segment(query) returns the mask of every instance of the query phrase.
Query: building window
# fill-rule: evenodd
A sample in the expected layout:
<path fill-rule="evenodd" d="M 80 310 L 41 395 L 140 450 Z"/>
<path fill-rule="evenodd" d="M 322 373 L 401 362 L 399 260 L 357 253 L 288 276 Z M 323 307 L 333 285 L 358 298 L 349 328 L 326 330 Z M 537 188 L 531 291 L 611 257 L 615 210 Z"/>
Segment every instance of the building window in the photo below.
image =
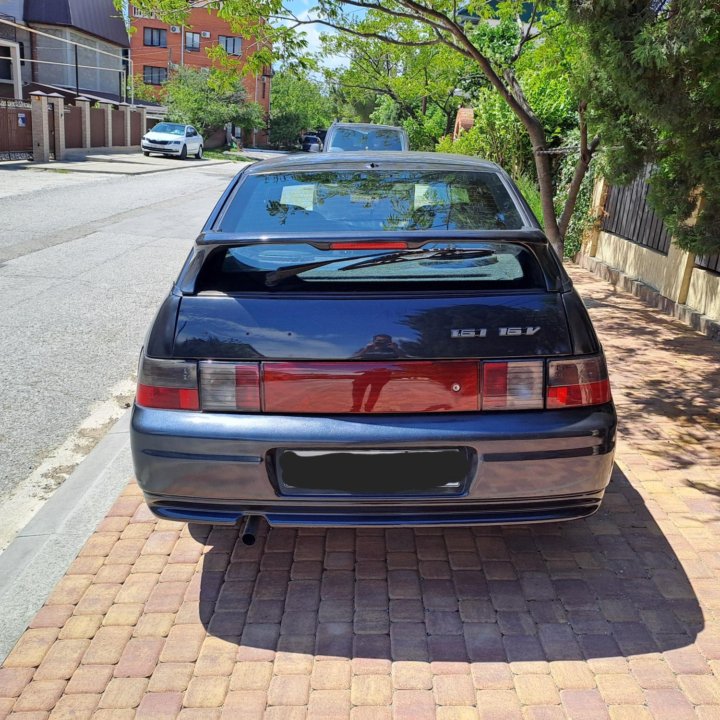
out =
<path fill-rule="evenodd" d="M 143 80 L 145 84 L 159 85 L 165 83 L 167 80 L 167 69 L 163 67 L 143 66 Z"/>
<path fill-rule="evenodd" d="M 262 81 L 262 99 L 266 99 L 266 77 L 262 75 L 261 83 Z"/>
<path fill-rule="evenodd" d="M 165 29 L 161 29 L 146 27 L 144 30 L 144 46 L 150 46 L 167 47 L 167 32 Z"/>
<path fill-rule="evenodd" d="M 10 81 L 13 79 L 12 72 L 12 66 L 10 48 L 0 46 L 0 81 Z"/>
<path fill-rule="evenodd" d="M 220 46 L 224 48 L 227 53 L 231 55 L 242 55 L 242 39 L 238 37 L 222 36 L 222 35 L 218 38 Z"/>
<path fill-rule="evenodd" d="M 185 49 L 189 51 L 200 51 L 200 33 L 194 32 L 185 32 Z"/>

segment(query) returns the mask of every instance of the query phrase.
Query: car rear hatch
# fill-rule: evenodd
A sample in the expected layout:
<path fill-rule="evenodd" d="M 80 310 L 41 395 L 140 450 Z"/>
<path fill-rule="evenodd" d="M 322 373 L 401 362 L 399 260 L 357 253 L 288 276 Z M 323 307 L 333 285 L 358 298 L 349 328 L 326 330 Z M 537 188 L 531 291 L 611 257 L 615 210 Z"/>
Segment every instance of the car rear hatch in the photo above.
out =
<path fill-rule="evenodd" d="M 285 243 L 217 248 L 206 260 L 191 292 L 179 298 L 171 356 L 196 363 L 200 408 L 209 412 L 260 412 L 297 414 L 464 412 L 498 409 L 541 409 L 545 407 L 546 359 L 572 356 L 573 350 L 562 293 L 547 289 L 547 278 L 533 248 L 520 243 L 483 241 L 464 244 L 431 243 L 409 250 L 388 249 L 384 243 L 345 243 L 339 251 Z"/>
<path fill-rule="evenodd" d="M 168 390 L 170 407 L 213 413 L 255 413 L 310 416 L 399 415 L 540 411 L 609 401 L 606 369 L 600 354 L 576 358 L 562 293 L 551 288 L 540 258 L 531 244 L 485 241 L 462 244 L 433 243 L 407 252 L 374 243 L 354 243 L 334 253 L 320 247 L 309 251 L 286 243 L 216 248 L 206 257 L 191 292 L 179 297 L 170 360 L 144 358 L 140 369 L 139 404 L 156 408 Z M 279 495 L 459 496 L 467 492 L 479 462 L 476 451 L 466 444 L 443 443 L 441 435 L 431 446 L 399 447 L 358 443 L 352 447 L 290 446 L 279 443 L 268 452 L 267 464 Z"/>

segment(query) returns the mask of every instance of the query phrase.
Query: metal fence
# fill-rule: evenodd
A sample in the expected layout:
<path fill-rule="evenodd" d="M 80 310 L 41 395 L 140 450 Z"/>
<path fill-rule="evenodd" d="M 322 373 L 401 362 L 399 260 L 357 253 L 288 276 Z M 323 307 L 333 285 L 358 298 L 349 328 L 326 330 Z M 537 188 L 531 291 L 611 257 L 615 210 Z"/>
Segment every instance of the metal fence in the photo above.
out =
<path fill-rule="evenodd" d="M 671 238 L 661 219 L 647 203 L 648 186 L 647 181 L 652 169 L 648 166 L 642 174 L 630 184 L 623 187 L 611 186 L 608 192 L 605 204 L 602 229 L 610 233 L 667 255 Z"/>

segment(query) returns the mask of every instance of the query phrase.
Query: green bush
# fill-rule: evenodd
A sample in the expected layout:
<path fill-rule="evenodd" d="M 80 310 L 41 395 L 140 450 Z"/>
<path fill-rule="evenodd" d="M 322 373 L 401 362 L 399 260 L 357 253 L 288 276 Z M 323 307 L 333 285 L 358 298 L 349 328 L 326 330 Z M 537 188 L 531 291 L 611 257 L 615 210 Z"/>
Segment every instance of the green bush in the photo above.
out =
<path fill-rule="evenodd" d="M 542 227 L 543 225 L 543 215 L 540 196 L 539 189 L 535 180 L 525 175 L 514 178 L 518 188 L 527 202 Z"/>

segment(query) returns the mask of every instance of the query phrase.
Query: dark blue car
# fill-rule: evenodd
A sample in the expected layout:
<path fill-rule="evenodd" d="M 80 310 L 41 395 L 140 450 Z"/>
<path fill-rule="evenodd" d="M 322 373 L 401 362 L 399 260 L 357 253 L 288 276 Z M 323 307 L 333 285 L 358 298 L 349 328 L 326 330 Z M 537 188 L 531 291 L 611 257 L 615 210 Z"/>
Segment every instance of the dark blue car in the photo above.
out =
<path fill-rule="evenodd" d="M 416 153 L 361 153 L 288 157 L 256 164 L 239 173 L 219 200 L 149 331 L 141 356 L 131 435 L 137 479 L 153 512 L 160 517 L 195 522 L 236 524 L 247 518 L 250 541 L 255 516 L 264 516 L 272 525 L 442 525 L 562 520 L 587 516 L 599 507 L 613 464 L 616 420 L 603 353 L 582 302 L 524 200 L 508 176 L 496 165 L 467 157 Z"/>

